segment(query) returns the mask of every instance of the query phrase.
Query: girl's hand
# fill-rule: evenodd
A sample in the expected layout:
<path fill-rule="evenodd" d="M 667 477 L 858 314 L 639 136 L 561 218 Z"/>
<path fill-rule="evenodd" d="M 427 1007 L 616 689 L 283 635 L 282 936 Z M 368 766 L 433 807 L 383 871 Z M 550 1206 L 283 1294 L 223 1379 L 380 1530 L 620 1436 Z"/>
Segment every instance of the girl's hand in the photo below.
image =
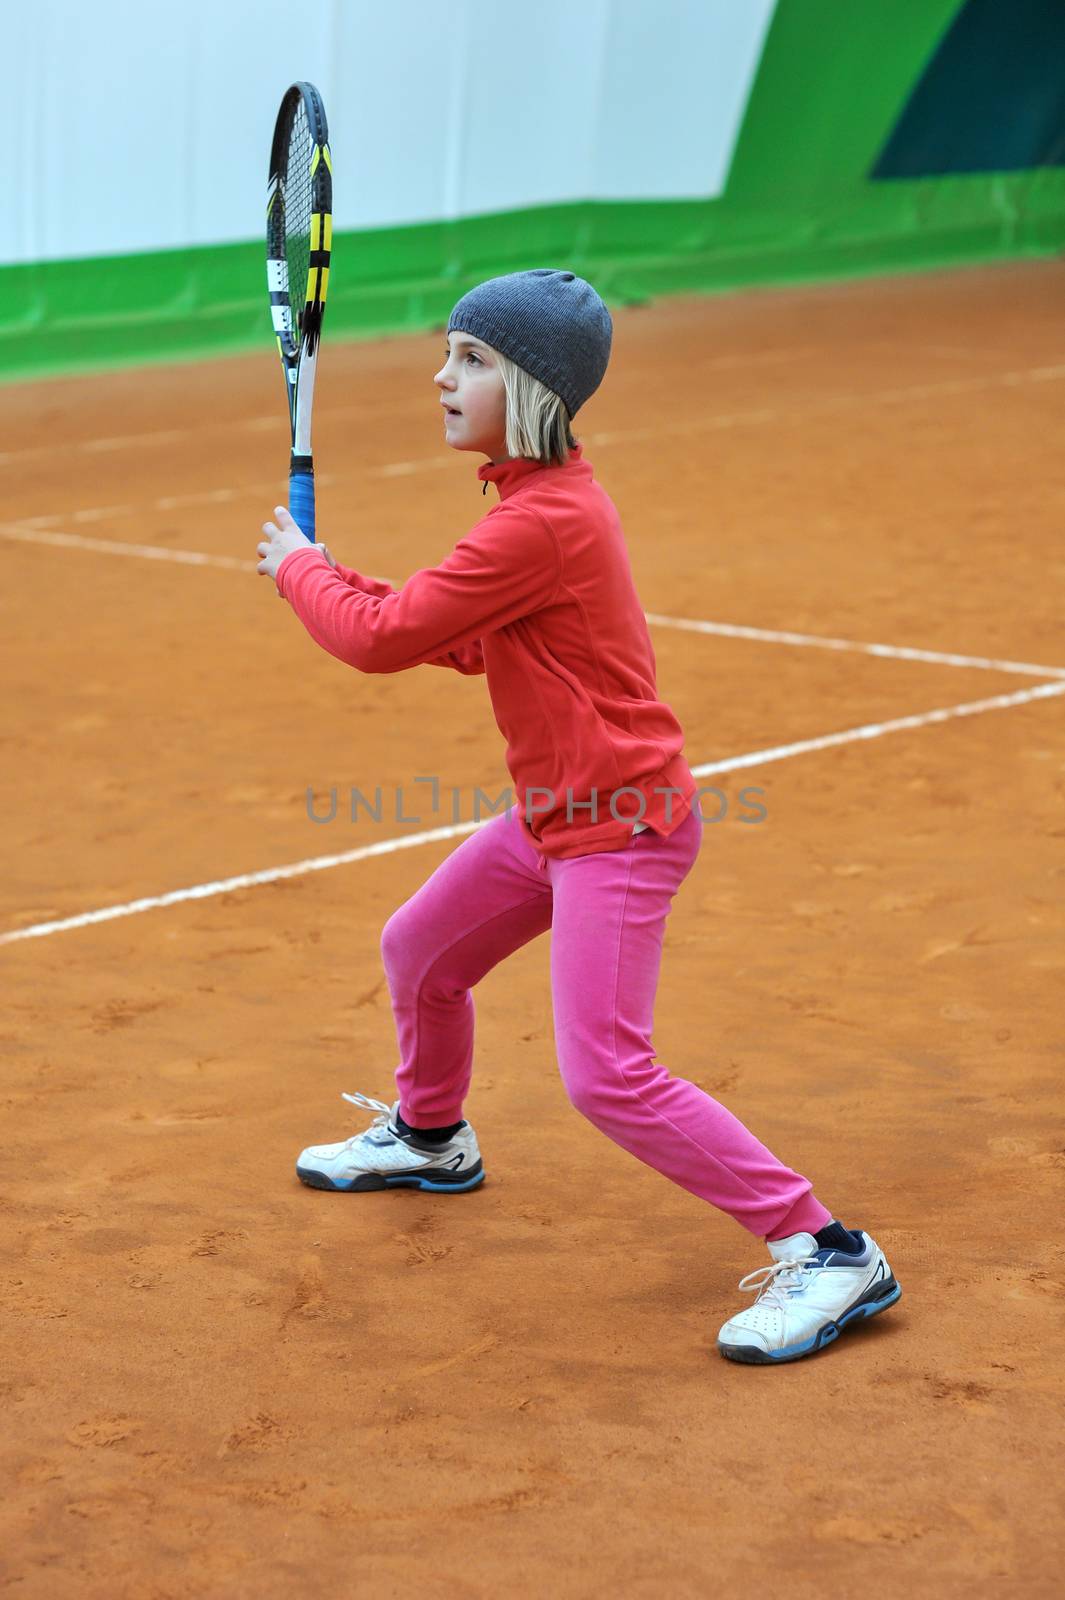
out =
<path fill-rule="evenodd" d="M 321 550 L 332 567 L 336 568 L 336 562 L 325 546 L 307 538 L 283 505 L 274 508 L 276 522 L 266 522 L 262 528 L 265 538 L 257 545 L 257 554 L 261 557 L 257 569 L 259 575 L 268 575 L 276 580 L 277 571 L 283 559 L 292 551 L 310 546 Z"/>

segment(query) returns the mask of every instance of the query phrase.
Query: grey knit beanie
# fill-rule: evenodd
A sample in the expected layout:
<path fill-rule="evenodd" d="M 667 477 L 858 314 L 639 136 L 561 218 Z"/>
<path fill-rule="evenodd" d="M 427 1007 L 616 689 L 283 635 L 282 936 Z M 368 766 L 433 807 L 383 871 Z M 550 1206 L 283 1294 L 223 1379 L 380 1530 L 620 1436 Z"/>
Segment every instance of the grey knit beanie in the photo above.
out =
<path fill-rule="evenodd" d="M 492 278 L 471 289 L 456 304 L 449 319 L 448 332 L 465 331 L 505 355 L 561 397 L 571 419 L 601 383 L 608 364 L 612 340 L 612 320 L 607 306 L 589 283 L 568 270 L 537 268 Z"/>

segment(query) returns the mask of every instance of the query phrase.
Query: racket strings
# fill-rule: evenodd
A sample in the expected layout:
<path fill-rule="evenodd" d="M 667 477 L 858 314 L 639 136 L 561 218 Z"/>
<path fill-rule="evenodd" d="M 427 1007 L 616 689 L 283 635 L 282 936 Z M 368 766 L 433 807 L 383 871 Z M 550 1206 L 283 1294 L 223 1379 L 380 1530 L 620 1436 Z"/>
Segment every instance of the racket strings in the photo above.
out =
<path fill-rule="evenodd" d="M 301 96 L 289 135 L 288 155 L 282 182 L 282 191 L 289 302 L 293 335 L 298 342 L 301 334 L 306 301 L 311 249 L 311 218 L 313 206 L 313 183 L 311 165 L 314 144 L 307 118 L 305 105 Z"/>

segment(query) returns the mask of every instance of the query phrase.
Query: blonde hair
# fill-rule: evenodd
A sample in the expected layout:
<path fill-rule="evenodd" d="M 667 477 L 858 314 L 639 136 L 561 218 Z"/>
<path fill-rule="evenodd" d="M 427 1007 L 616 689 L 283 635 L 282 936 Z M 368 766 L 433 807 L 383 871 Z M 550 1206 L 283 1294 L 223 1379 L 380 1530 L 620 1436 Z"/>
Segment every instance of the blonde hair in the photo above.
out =
<path fill-rule="evenodd" d="M 505 446 L 509 457 L 525 457 L 544 461 L 550 464 L 565 464 L 576 441 L 571 431 L 569 413 L 562 399 L 544 384 L 502 353 L 493 349 L 504 380 L 506 408 L 506 433 Z"/>

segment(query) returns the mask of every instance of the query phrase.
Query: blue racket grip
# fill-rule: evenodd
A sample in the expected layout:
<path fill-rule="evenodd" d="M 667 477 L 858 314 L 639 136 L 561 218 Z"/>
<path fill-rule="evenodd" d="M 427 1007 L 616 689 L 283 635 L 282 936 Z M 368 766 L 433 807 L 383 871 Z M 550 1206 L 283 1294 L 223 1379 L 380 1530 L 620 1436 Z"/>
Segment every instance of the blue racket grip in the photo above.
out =
<path fill-rule="evenodd" d="M 315 497 L 313 467 L 309 458 L 304 457 L 291 469 L 289 491 L 289 511 L 294 520 L 304 534 L 311 540 L 315 541 Z"/>

